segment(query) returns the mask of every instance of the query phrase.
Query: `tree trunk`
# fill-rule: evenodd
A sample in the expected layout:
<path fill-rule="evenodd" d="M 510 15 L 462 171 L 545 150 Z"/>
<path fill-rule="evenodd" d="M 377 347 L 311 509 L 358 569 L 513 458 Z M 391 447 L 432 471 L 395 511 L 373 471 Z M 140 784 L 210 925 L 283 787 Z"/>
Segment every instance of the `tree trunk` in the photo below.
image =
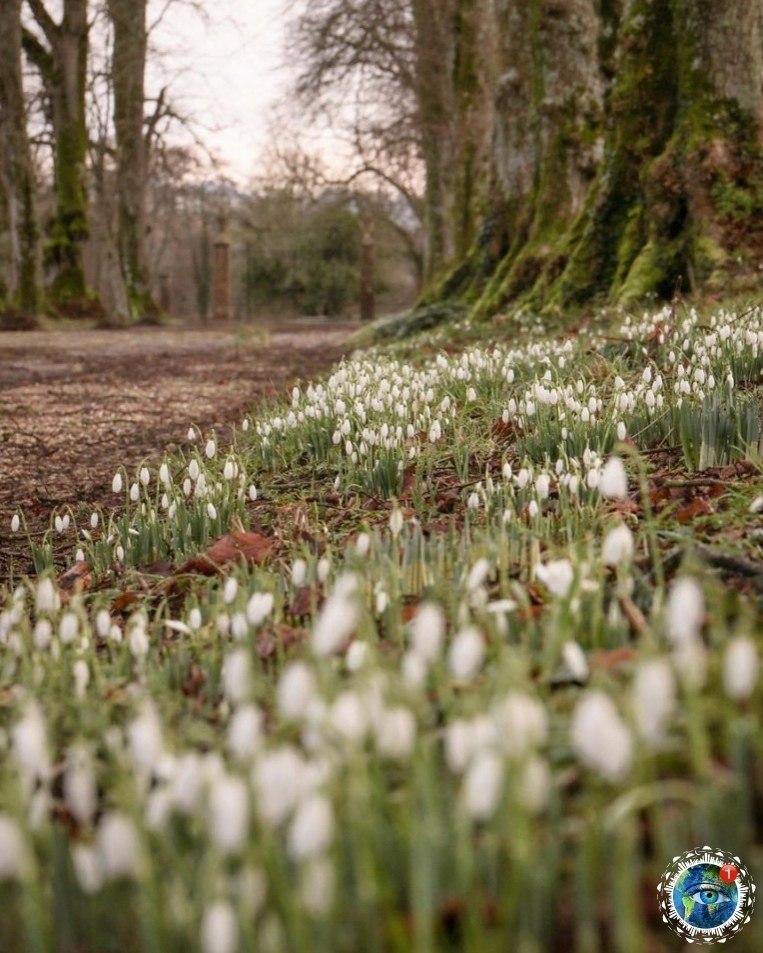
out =
<path fill-rule="evenodd" d="M 52 304 L 65 311 L 78 313 L 84 308 L 92 309 L 93 297 L 87 286 L 83 262 L 83 248 L 88 235 L 87 200 L 85 177 L 88 141 L 85 106 L 88 41 L 87 0 L 64 0 L 62 20 L 57 24 L 52 18 L 42 0 L 28 0 L 31 11 L 44 35 L 47 47 L 34 37 L 25 36 L 25 47 L 30 58 L 39 69 L 51 110 L 54 145 L 54 167 L 56 210 L 48 231 L 45 259 L 51 273 L 49 296 Z"/>
<path fill-rule="evenodd" d="M 148 0 L 108 0 L 108 8 L 114 31 L 112 74 L 114 94 L 114 117 L 117 153 L 116 185 L 117 197 L 117 243 L 121 268 L 126 288 L 130 317 L 139 319 L 156 312 L 147 283 L 145 202 L 147 169 L 146 142 L 144 134 L 144 85 L 147 45 L 146 8 Z"/>
<path fill-rule="evenodd" d="M 5 0 L 0 5 L 0 176 L 10 243 L 10 271 L 6 283 L 9 304 L 29 316 L 36 316 L 40 305 L 40 282 L 38 248 L 38 230 L 35 207 L 35 187 L 34 174 L 27 135 L 21 59 L 21 0 Z"/>

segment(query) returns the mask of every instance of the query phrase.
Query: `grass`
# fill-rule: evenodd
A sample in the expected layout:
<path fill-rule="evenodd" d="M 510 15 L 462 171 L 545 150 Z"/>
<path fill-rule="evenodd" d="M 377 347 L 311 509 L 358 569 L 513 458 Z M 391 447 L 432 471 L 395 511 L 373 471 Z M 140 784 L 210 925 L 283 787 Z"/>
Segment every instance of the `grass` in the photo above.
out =
<path fill-rule="evenodd" d="M 759 406 L 763 315 L 756 310 L 702 315 L 665 310 L 571 337 L 553 337 L 528 317 L 520 344 L 462 325 L 450 340 L 440 327 L 407 342 L 367 351 L 243 422 L 228 447 L 194 431 L 196 450 L 131 474 L 115 466 L 115 509 L 52 514 L 49 537 L 33 552 L 39 578 L 13 582 L 0 619 L 0 950 L 59 951 L 410 950 L 457 949 L 639 953 L 669 948 L 654 895 L 661 873 L 673 856 L 703 843 L 738 853 L 762 883 L 763 735 L 760 730 Z M 232 531 L 255 555 L 200 574 L 199 556 Z M 73 586 L 52 574 L 52 544 L 69 538 L 81 581 Z M 757 917 L 735 941 L 740 951 L 761 948 L 763 922 Z"/>

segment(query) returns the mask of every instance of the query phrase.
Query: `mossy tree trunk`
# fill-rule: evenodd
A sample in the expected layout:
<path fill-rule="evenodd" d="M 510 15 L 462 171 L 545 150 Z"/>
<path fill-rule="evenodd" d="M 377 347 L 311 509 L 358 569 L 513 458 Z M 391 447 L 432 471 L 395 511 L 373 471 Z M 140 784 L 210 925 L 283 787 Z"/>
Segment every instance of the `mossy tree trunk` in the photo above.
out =
<path fill-rule="evenodd" d="M 27 134 L 22 72 L 22 59 L 21 0 L 4 0 L 0 5 L 0 180 L 4 205 L 3 221 L 7 224 L 10 251 L 9 260 L 9 274 L 4 277 L 8 306 L 19 309 L 26 316 L 36 316 L 40 306 L 39 237 L 35 206 L 35 181 Z"/>
<path fill-rule="evenodd" d="M 88 0 L 64 0 L 61 19 L 55 22 L 42 0 L 26 0 L 45 41 L 26 33 L 24 43 L 25 49 L 40 73 L 50 108 L 54 143 L 55 213 L 49 225 L 44 259 L 50 273 L 49 299 L 52 305 L 62 311 L 74 313 L 92 306 L 93 296 L 87 285 L 83 262 L 84 244 L 88 236 L 87 197 L 85 178 L 88 143 L 85 105 L 88 44 Z"/>
<path fill-rule="evenodd" d="M 147 27 L 146 22 L 147 0 L 108 0 L 108 9 L 114 32 L 112 79 L 114 94 L 114 121 L 116 137 L 117 246 L 121 270 L 126 288 L 130 319 L 139 319 L 157 312 L 149 290 L 145 249 L 146 221 L 145 205 L 147 166 L 147 145 L 144 130 L 145 76 L 147 45 Z"/>
<path fill-rule="evenodd" d="M 440 297 L 468 303 L 481 316 L 525 308 L 558 312 L 593 303 L 632 303 L 653 295 L 670 298 L 676 290 L 706 293 L 753 284 L 763 248 L 763 86 L 763 0 L 514 0 L 494 5 L 500 48 L 500 71 L 496 85 L 491 200 L 477 242 L 438 290 Z"/>

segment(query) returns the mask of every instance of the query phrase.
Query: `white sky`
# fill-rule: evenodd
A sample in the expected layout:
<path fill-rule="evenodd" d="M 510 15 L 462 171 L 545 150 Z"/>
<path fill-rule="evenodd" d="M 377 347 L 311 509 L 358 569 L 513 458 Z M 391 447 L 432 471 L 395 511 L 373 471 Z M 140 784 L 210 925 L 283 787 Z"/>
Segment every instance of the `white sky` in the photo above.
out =
<path fill-rule="evenodd" d="M 284 27 L 288 0 L 205 0 L 203 17 L 180 2 L 171 6 L 152 37 L 153 44 L 166 54 L 163 58 L 162 75 L 155 73 L 148 83 L 155 88 L 169 80 L 172 99 L 184 113 L 192 115 L 198 122 L 197 130 L 212 151 L 226 163 L 225 171 L 234 179 L 245 183 L 257 170 L 258 157 L 267 143 L 269 110 L 287 83 L 287 72 L 282 68 Z M 149 15 L 155 17 L 165 4 L 165 0 L 150 0 Z"/>

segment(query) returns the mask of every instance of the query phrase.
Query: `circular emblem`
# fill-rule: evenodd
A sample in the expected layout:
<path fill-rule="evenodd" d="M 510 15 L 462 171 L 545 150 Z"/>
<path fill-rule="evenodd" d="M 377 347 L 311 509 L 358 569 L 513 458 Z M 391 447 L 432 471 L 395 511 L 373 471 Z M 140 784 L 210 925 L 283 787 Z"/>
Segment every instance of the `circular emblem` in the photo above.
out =
<path fill-rule="evenodd" d="M 756 887 L 747 869 L 737 856 L 705 846 L 675 857 L 664 873 L 657 890 L 663 921 L 678 935 L 689 942 L 723 942 L 741 930 L 749 921 L 753 911 Z"/>

